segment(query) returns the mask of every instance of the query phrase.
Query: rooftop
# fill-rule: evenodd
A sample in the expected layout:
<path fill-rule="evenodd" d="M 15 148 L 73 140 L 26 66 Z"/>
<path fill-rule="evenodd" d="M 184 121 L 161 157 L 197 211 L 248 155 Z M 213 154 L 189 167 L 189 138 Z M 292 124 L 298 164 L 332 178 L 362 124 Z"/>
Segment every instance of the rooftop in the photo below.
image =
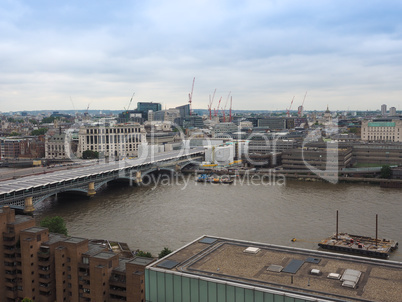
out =
<path fill-rule="evenodd" d="M 197 278 L 210 278 L 217 279 L 217 282 L 234 282 L 268 290 L 274 290 L 338 301 L 400 301 L 400 294 L 402 290 L 402 263 L 386 260 L 381 260 L 310 250 L 292 248 L 266 244 L 204 236 L 162 259 L 148 266 L 149 269 L 155 269 L 194 275 Z M 355 288 L 349 287 L 353 282 L 334 279 L 334 275 L 347 275 L 348 271 L 358 275 Z"/>

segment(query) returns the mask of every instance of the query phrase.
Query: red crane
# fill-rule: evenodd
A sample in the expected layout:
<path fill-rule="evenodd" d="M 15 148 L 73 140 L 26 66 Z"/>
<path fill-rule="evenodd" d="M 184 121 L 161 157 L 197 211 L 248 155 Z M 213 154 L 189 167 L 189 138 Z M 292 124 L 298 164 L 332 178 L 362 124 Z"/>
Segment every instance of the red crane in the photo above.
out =
<path fill-rule="evenodd" d="M 293 96 L 289 109 L 287 109 L 287 117 L 290 117 L 290 112 L 293 102 L 294 98 Z"/>
<path fill-rule="evenodd" d="M 194 87 L 195 78 L 194 76 L 193 80 L 191 93 L 189 93 L 189 103 L 190 107 L 189 112 L 191 117 L 192 114 L 192 107 L 191 107 L 193 95 L 193 91 Z"/>
<path fill-rule="evenodd" d="M 221 102 L 222 96 L 219 100 L 217 108 L 217 110 L 214 109 L 214 116 L 217 116 L 217 112 L 219 111 L 219 107 Z"/>
<path fill-rule="evenodd" d="M 212 111 L 211 113 L 212 109 L 212 106 L 216 91 L 216 88 L 213 94 L 212 98 L 212 100 L 210 95 L 210 97 L 209 106 L 208 104 L 209 116 L 210 121 L 212 118 Z"/>
<path fill-rule="evenodd" d="M 231 96 L 230 105 L 229 118 L 229 122 L 232 122 L 232 98 Z"/>
<path fill-rule="evenodd" d="M 222 107 L 223 111 L 223 121 L 226 122 L 225 113 L 226 108 L 228 104 L 230 93 L 231 95 L 231 90 L 228 95 L 227 100 L 224 107 L 223 109 Z"/>

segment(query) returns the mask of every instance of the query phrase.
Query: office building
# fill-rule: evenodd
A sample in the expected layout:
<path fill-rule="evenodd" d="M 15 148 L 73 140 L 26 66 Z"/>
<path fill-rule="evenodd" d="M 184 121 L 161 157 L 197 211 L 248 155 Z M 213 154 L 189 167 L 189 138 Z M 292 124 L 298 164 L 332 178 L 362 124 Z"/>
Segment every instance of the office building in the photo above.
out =
<path fill-rule="evenodd" d="M 394 118 L 380 119 L 368 121 L 363 121 L 361 127 L 361 138 L 363 141 L 380 142 L 402 142 L 402 119 L 396 117 Z"/>
<path fill-rule="evenodd" d="M 79 142 L 77 154 L 78 157 L 82 157 L 84 151 L 89 150 L 95 151 L 106 157 L 115 158 L 122 158 L 126 157 L 137 156 L 138 152 L 138 146 L 146 142 L 146 132 L 144 126 L 137 123 L 132 123 L 128 124 L 122 124 L 99 126 L 85 126 L 80 128 L 79 133 Z"/>

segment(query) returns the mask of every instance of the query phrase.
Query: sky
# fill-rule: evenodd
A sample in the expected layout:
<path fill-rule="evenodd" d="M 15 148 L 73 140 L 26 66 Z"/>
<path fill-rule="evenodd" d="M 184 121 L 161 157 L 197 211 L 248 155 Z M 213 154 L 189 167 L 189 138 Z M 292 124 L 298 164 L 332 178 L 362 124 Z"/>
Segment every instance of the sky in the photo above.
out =
<path fill-rule="evenodd" d="M 163 107 L 171 108 L 187 103 L 194 77 L 193 109 L 207 109 L 210 97 L 216 91 L 212 108 L 216 108 L 222 96 L 221 107 L 229 108 L 229 92 L 233 102 L 233 109 L 268 110 L 286 110 L 294 97 L 293 109 L 302 104 L 306 92 L 304 110 L 325 110 L 328 104 L 330 110 L 377 110 L 383 103 L 402 111 L 402 1 L 378 1 L 274 0 L 222 1 L 218 0 L 122 1 L 98 1 L 1 0 L 0 9 L 0 112 L 31 110 L 70 110 L 99 109 L 123 110 L 128 107 L 131 96 L 135 93 L 130 109 L 135 109 L 137 102 L 160 102 Z"/>

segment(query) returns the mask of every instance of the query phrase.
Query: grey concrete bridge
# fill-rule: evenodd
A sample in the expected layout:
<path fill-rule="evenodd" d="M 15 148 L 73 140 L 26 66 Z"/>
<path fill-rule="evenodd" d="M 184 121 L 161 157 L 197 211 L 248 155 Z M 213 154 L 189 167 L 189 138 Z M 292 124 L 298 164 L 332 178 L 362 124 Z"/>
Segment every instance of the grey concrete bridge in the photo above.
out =
<path fill-rule="evenodd" d="M 141 182 L 142 178 L 146 175 L 153 172 L 164 170 L 172 172 L 176 172 L 188 165 L 202 161 L 204 158 L 204 152 L 203 148 L 196 148 L 188 150 L 180 150 L 149 155 L 147 157 L 108 163 L 97 163 L 88 167 L 60 171 L 37 175 L 28 176 L 13 180 L 0 181 L 0 208 L 5 205 L 28 212 L 34 212 L 34 206 L 50 196 L 63 192 L 79 192 L 91 196 L 95 195 L 97 190 L 105 184 L 116 179 L 126 179 L 137 183 Z"/>

